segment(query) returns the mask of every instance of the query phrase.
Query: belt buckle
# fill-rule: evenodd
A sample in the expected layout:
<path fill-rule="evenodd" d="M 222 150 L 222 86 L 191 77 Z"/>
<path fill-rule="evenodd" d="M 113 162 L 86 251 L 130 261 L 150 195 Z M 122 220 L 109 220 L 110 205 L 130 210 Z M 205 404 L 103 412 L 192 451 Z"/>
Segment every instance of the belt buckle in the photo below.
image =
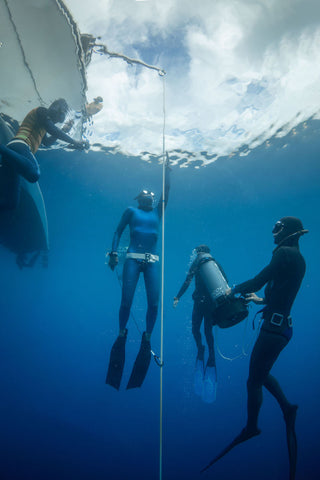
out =
<path fill-rule="evenodd" d="M 287 317 L 288 327 L 292 327 L 293 324 L 292 317 L 291 315 Z"/>
<path fill-rule="evenodd" d="M 270 323 L 275 326 L 279 327 L 281 326 L 284 319 L 284 316 L 282 314 L 274 313 L 273 314 L 271 318 Z"/>
<path fill-rule="evenodd" d="M 150 261 L 151 263 L 151 254 L 149 253 L 145 253 L 145 262 L 149 263 Z"/>

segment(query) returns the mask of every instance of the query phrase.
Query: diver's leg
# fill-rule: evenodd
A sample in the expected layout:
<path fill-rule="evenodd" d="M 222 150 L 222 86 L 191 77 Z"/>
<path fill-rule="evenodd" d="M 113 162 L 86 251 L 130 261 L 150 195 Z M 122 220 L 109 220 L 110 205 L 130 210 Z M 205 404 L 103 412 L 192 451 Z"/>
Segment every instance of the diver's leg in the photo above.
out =
<path fill-rule="evenodd" d="M 290 480 L 294 480 L 296 471 L 297 453 L 297 439 L 295 429 L 295 423 L 298 406 L 290 403 L 281 388 L 277 380 L 270 373 L 265 380 L 264 385 L 267 389 L 275 398 L 279 404 L 283 414 L 286 426 L 286 431 L 289 460 L 290 472 L 289 476 Z M 278 343 L 278 347 L 279 353 L 287 345 L 288 341 L 285 337 L 278 335 L 273 335 L 279 338 L 275 338 L 274 341 Z"/>
<path fill-rule="evenodd" d="M 265 346 L 260 334 L 255 344 L 251 355 L 249 369 L 249 374 L 247 382 L 247 421 L 246 430 L 249 432 L 258 431 L 258 418 L 263 399 L 262 387 L 265 376 L 263 374 L 263 370 L 262 366 L 265 358 Z"/>
<path fill-rule="evenodd" d="M 148 338 L 150 338 L 152 332 L 156 321 L 158 309 L 160 288 L 159 273 L 159 262 L 151 263 L 146 264 L 144 268 L 144 277 L 147 299 L 147 305 L 148 303 L 146 318 L 146 333 Z"/>
<path fill-rule="evenodd" d="M 213 329 L 212 320 L 212 316 L 210 311 L 205 311 L 204 320 L 204 327 L 205 335 L 209 351 L 209 355 L 207 363 L 207 367 L 212 367 L 216 365 L 215 357 L 214 344 Z"/>
<path fill-rule="evenodd" d="M 3 156 L 6 163 L 13 165 L 17 173 L 23 177 L 29 182 L 34 183 L 38 181 L 40 176 L 40 169 L 37 161 L 35 157 L 32 153 L 29 147 L 23 143 L 17 142 L 10 144 L 6 147 L 2 145 L 1 152 Z"/>
<path fill-rule="evenodd" d="M 139 277 L 140 271 L 140 267 L 139 262 L 134 259 L 126 259 L 123 270 L 122 287 L 122 296 L 119 314 L 119 324 L 120 332 L 124 332 L 126 326 L 129 318 L 130 312 L 135 291 Z"/>
<path fill-rule="evenodd" d="M 147 374 L 151 359 L 151 347 L 150 338 L 156 319 L 158 306 L 159 292 L 159 282 L 158 269 L 156 263 L 143 264 L 142 270 L 143 270 L 148 303 L 148 307 L 146 317 L 146 331 L 142 333 L 141 345 L 132 370 L 131 375 L 128 382 L 127 389 L 137 388 L 142 385 Z"/>
<path fill-rule="evenodd" d="M 206 365 L 204 377 L 203 401 L 207 403 L 211 403 L 215 401 L 216 397 L 217 385 L 217 376 L 215 355 L 214 346 L 214 340 L 212 331 L 213 327 L 212 322 L 212 317 L 211 310 L 207 308 L 207 305 L 204 310 L 204 328 L 206 339 L 208 345 L 209 353 L 208 359 Z"/>
<path fill-rule="evenodd" d="M 16 169 L 4 161 L 1 166 L 0 173 L 0 211 L 13 210 L 18 206 L 20 197 L 20 175 L 16 171 Z"/>
<path fill-rule="evenodd" d="M 248 423 L 247 425 L 249 429 L 256 429 L 257 427 L 258 416 L 262 402 L 262 386 L 271 387 L 272 382 L 269 378 L 270 371 L 282 350 L 287 345 L 288 341 L 286 338 L 280 335 L 261 330 L 253 350 L 250 361 L 249 376 L 247 384 L 248 394 Z"/>
<path fill-rule="evenodd" d="M 192 333 L 197 346 L 198 351 L 197 358 L 198 359 L 203 361 L 204 357 L 204 346 L 202 343 L 202 338 L 200 330 L 201 325 L 203 318 L 203 313 L 202 308 L 200 303 L 194 300 L 194 304 L 192 314 Z"/>

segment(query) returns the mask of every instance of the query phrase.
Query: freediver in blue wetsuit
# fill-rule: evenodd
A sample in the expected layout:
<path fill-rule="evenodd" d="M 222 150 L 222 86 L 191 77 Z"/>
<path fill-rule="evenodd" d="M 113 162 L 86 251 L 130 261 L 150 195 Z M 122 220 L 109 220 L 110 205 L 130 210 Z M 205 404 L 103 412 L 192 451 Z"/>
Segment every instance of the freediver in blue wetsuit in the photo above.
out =
<path fill-rule="evenodd" d="M 156 321 L 159 300 L 160 284 L 159 258 L 156 250 L 159 228 L 162 215 L 163 197 L 161 196 L 157 206 L 153 208 L 154 194 L 148 190 L 142 190 L 136 198 L 139 207 L 128 207 L 124 213 L 113 237 L 112 250 L 109 256 L 109 266 L 113 271 L 118 263 L 118 256 L 117 251 L 120 239 L 124 229 L 128 226 L 130 230 L 130 243 L 127 253 L 123 271 L 121 304 L 119 314 L 119 334 L 113 346 L 111 351 L 106 383 L 119 390 L 125 359 L 125 346 L 127 335 L 127 325 L 135 291 L 140 274 L 143 272 L 147 297 L 146 330 L 143 334 L 140 349 L 133 368 L 127 388 L 141 387 L 150 364 L 151 354 L 150 338 Z M 166 208 L 170 187 L 170 175 L 169 158 L 167 154 L 165 170 L 165 189 L 164 200 Z"/>
<path fill-rule="evenodd" d="M 83 150 L 86 146 L 88 142 L 78 141 L 71 138 L 66 132 L 66 128 L 59 129 L 55 124 L 64 122 L 68 109 L 67 102 L 63 99 L 57 99 L 48 108 L 40 107 L 31 110 L 24 119 L 13 139 L 6 145 L 0 145 L 1 162 L 0 179 L 0 211 L 16 209 L 19 201 L 20 189 L 20 177 L 24 177 L 28 182 L 33 183 L 37 182 L 40 177 L 40 169 L 35 154 L 42 143 L 45 146 L 50 146 L 58 139 L 73 145 L 75 149 Z"/>

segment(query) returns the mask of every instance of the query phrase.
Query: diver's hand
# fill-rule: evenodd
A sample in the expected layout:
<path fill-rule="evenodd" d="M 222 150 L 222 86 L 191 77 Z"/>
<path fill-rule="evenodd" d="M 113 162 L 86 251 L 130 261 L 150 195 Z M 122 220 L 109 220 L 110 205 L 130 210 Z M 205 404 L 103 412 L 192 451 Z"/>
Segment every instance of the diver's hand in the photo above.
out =
<path fill-rule="evenodd" d="M 88 149 L 90 145 L 88 141 L 75 141 L 73 145 L 75 149 L 79 150 L 83 150 Z"/>
<path fill-rule="evenodd" d="M 232 290 L 233 289 L 229 288 L 225 290 L 225 295 L 227 296 L 232 295 Z"/>
<path fill-rule="evenodd" d="M 173 306 L 175 309 L 179 301 L 179 298 L 175 297 L 174 298 L 173 302 Z"/>
<path fill-rule="evenodd" d="M 246 294 L 245 297 L 246 303 L 251 302 L 252 302 L 258 305 L 264 304 L 264 299 L 260 297 L 259 297 L 254 293 L 248 293 L 250 294 Z"/>
<path fill-rule="evenodd" d="M 74 125 L 74 121 L 75 120 L 71 119 L 69 121 L 65 123 L 61 129 L 64 133 L 69 133 L 69 132 L 73 126 Z"/>
<path fill-rule="evenodd" d="M 109 255 L 109 267 L 110 267 L 113 272 L 118 263 L 118 256 L 117 252 L 111 252 Z"/>

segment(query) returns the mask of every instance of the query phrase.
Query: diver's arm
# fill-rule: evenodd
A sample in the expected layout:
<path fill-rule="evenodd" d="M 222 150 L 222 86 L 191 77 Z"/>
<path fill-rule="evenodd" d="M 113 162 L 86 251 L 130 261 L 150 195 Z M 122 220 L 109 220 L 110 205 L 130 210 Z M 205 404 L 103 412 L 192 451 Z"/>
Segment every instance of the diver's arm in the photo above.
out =
<path fill-rule="evenodd" d="M 166 208 L 168 201 L 169 194 L 171 183 L 170 175 L 171 171 L 171 169 L 169 165 L 170 163 L 168 153 L 166 153 L 165 175 L 164 201 L 165 207 Z M 162 215 L 162 211 L 163 195 L 162 193 L 157 207 L 159 216 L 161 217 Z"/>
<path fill-rule="evenodd" d="M 112 244 L 112 252 L 117 252 L 117 251 L 121 236 L 125 228 L 129 223 L 132 214 L 132 210 L 128 207 L 122 216 L 122 217 L 114 234 Z"/>
<path fill-rule="evenodd" d="M 272 259 L 269 265 L 264 268 L 260 273 L 253 278 L 247 281 L 233 287 L 231 290 L 233 294 L 239 293 L 241 294 L 245 294 L 259 291 L 266 283 L 272 279 L 276 271 L 280 260 L 280 255 L 275 254 Z"/>
<path fill-rule="evenodd" d="M 124 213 L 116 230 L 113 237 L 112 246 L 111 252 L 107 255 L 109 255 L 109 260 L 108 264 L 113 272 L 118 263 L 118 255 L 117 251 L 120 239 L 123 232 L 123 231 L 129 222 L 130 221 L 130 217 L 132 212 L 131 209 L 127 209 Z"/>
<path fill-rule="evenodd" d="M 191 266 L 188 273 L 186 278 L 178 293 L 174 299 L 174 306 L 176 306 L 178 302 L 188 288 L 195 274 L 196 270 L 195 260 Z"/>
<path fill-rule="evenodd" d="M 46 146 L 50 146 L 58 139 L 73 145 L 78 148 L 84 147 L 84 142 L 79 142 L 73 139 L 68 135 L 61 129 L 56 126 L 52 121 L 48 113 L 48 109 L 40 106 L 37 110 L 37 115 L 39 120 L 43 126 L 46 130 L 51 136 L 50 138 L 46 135 L 42 142 Z"/>

